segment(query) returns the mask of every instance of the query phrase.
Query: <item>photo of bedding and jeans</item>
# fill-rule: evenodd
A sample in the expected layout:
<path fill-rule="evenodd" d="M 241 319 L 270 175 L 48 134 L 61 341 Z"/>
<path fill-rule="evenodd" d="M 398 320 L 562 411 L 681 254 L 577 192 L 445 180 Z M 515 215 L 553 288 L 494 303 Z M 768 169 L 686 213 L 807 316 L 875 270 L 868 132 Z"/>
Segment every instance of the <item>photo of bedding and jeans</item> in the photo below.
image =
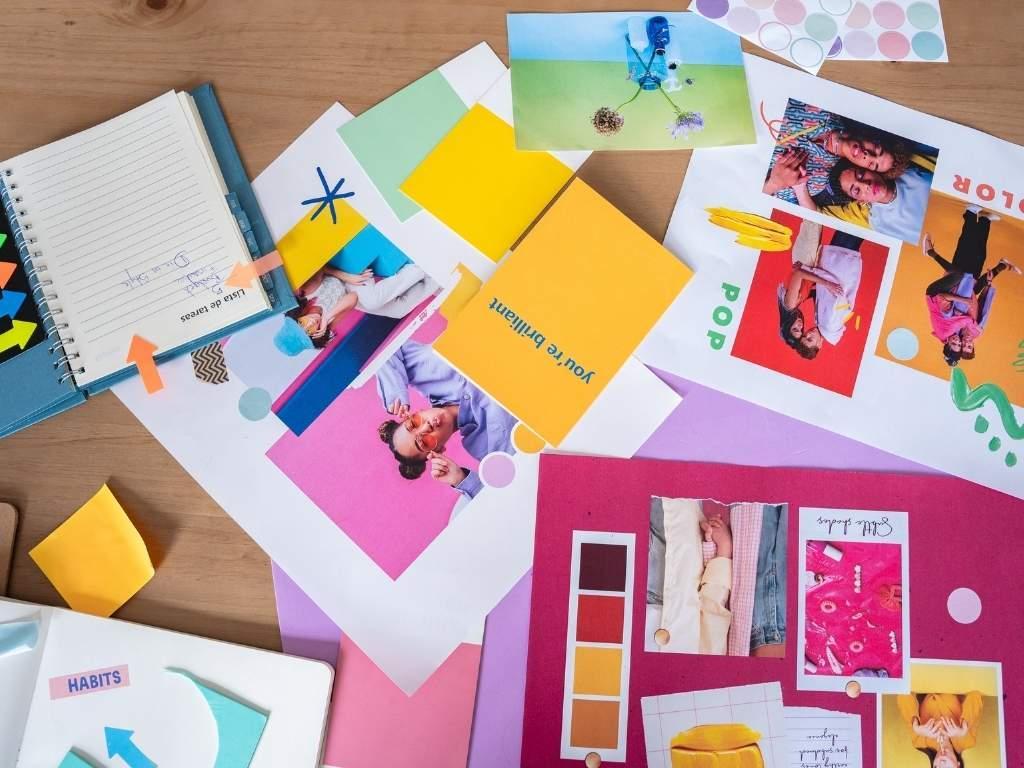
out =
<path fill-rule="evenodd" d="M 651 498 L 645 642 L 646 651 L 783 658 L 785 654 L 786 620 L 787 505 L 760 503 L 723 504 L 714 500 Z"/>

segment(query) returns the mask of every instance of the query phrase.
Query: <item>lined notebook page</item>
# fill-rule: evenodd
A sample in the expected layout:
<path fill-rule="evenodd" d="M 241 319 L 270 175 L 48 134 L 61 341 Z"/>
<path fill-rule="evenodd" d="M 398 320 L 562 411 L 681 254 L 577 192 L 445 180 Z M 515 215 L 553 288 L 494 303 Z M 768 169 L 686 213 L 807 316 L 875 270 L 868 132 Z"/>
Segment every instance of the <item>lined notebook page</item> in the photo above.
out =
<path fill-rule="evenodd" d="M 178 94 L 170 93 L 91 129 L 14 158 L 3 165 L 14 173 L 6 181 L 17 184 L 28 235 L 37 239 L 31 250 L 40 252 L 35 262 L 48 270 L 41 276 L 54 282 L 45 292 L 57 296 L 48 302 L 58 322 L 67 323 L 65 349 L 78 354 L 71 367 L 85 370 L 74 378 L 79 387 L 127 367 L 125 357 L 135 333 L 157 345 L 158 354 L 223 328 L 270 306 L 258 280 L 244 292 L 221 284 L 237 262 L 252 260 L 226 203 L 220 179 L 199 128 Z"/>

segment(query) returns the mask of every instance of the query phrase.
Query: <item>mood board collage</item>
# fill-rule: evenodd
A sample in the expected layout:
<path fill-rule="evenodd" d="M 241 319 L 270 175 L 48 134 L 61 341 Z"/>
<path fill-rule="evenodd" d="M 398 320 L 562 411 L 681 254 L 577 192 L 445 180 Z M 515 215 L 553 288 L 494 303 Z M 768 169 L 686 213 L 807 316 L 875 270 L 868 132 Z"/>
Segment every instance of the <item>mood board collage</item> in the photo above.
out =
<path fill-rule="evenodd" d="M 822 1 L 813 13 L 784 0 L 696 0 L 689 12 L 508 14 L 509 67 L 482 42 L 356 116 L 334 102 L 249 184 L 212 90 L 167 95 L 97 128 L 0 164 L 6 231 L 0 235 L 0 379 L 13 395 L 0 409 L 5 435 L 110 389 L 173 457 L 272 559 L 284 656 L 265 663 L 229 646 L 188 648 L 168 633 L 133 653 L 88 652 L 91 639 L 134 629 L 49 608 L 0 603 L 0 679 L 27 691 L 0 728 L 0 755 L 17 767 L 134 765 L 487 768 L 619 765 L 658 768 L 1009 768 L 1008 747 L 1024 738 L 1024 707 L 1012 693 L 1024 670 L 1018 649 L 1024 618 L 1012 589 L 1024 576 L 1012 542 L 1024 540 L 1024 253 L 1024 148 L 814 76 L 825 59 L 946 61 L 938 3 Z M 105 311 L 75 273 L 93 257 L 75 222 L 64 154 L 168 141 L 179 148 L 151 160 L 172 183 L 139 193 L 141 213 L 160 205 L 169 232 L 134 262 L 111 265 L 121 312 Z M 663 244 L 657 242 L 576 174 L 594 150 L 694 150 Z M 152 709 L 163 700 L 184 711 L 197 744 L 171 738 Z M 53 549 L 34 558 L 72 606 L 68 572 Z M 806 71 L 742 52 L 743 36 Z M 186 699 L 199 691 L 216 721 L 204 724 Z M 53 392 L 34 384 L 43 365 L 62 374 Z M 109 617 L 138 586 L 95 611 Z M 109 194 L 144 183 L 121 174 Z M 125 232 L 127 254 L 148 235 Z"/>

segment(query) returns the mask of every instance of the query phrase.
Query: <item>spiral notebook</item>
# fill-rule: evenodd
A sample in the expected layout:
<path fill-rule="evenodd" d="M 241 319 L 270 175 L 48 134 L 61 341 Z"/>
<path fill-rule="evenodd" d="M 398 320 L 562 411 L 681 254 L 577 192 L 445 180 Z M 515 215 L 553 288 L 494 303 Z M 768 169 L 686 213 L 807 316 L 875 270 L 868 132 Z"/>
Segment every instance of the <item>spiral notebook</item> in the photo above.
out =
<path fill-rule="evenodd" d="M 0 437 L 78 403 L 136 371 L 126 359 L 136 334 L 157 346 L 156 362 L 191 350 L 275 312 L 288 310 L 295 302 L 280 268 L 242 289 L 223 284 L 234 267 L 273 249 L 273 244 L 210 85 L 189 93 L 172 91 L 97 126 L 0 163 L 0 380 Z"/>

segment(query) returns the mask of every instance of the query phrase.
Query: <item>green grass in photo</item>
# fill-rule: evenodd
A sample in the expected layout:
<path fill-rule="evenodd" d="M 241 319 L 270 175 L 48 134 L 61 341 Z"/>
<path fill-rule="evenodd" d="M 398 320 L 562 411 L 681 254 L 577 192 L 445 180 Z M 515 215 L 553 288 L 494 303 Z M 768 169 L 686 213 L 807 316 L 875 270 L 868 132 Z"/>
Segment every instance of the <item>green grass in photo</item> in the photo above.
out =
<path fill-rule="evenodd" d="M 668 127 L 674 120 L 676 113 L 660 91 L 644 91 L 632 102 L 620 110 L 625 122 L 619 133 L 609 136 L 598 135 L 591 123 L 592 115 L 601 106 L 614 108 L 630 99 L 637 91 L 636 82 L 626 79 L 626 63 L 528 60 L 512 60 L 512 81 L 517 148 L 527 150 L 552 149 L 678 149 L 754 143 L 755 137 L 744 68 L 731 65 L 683 65 L 679 79 L 692 78 L 695 84 L 666 95 L 682 110 L 702 112 L 705 126 L 702 131 L 673 139 Z"/>

